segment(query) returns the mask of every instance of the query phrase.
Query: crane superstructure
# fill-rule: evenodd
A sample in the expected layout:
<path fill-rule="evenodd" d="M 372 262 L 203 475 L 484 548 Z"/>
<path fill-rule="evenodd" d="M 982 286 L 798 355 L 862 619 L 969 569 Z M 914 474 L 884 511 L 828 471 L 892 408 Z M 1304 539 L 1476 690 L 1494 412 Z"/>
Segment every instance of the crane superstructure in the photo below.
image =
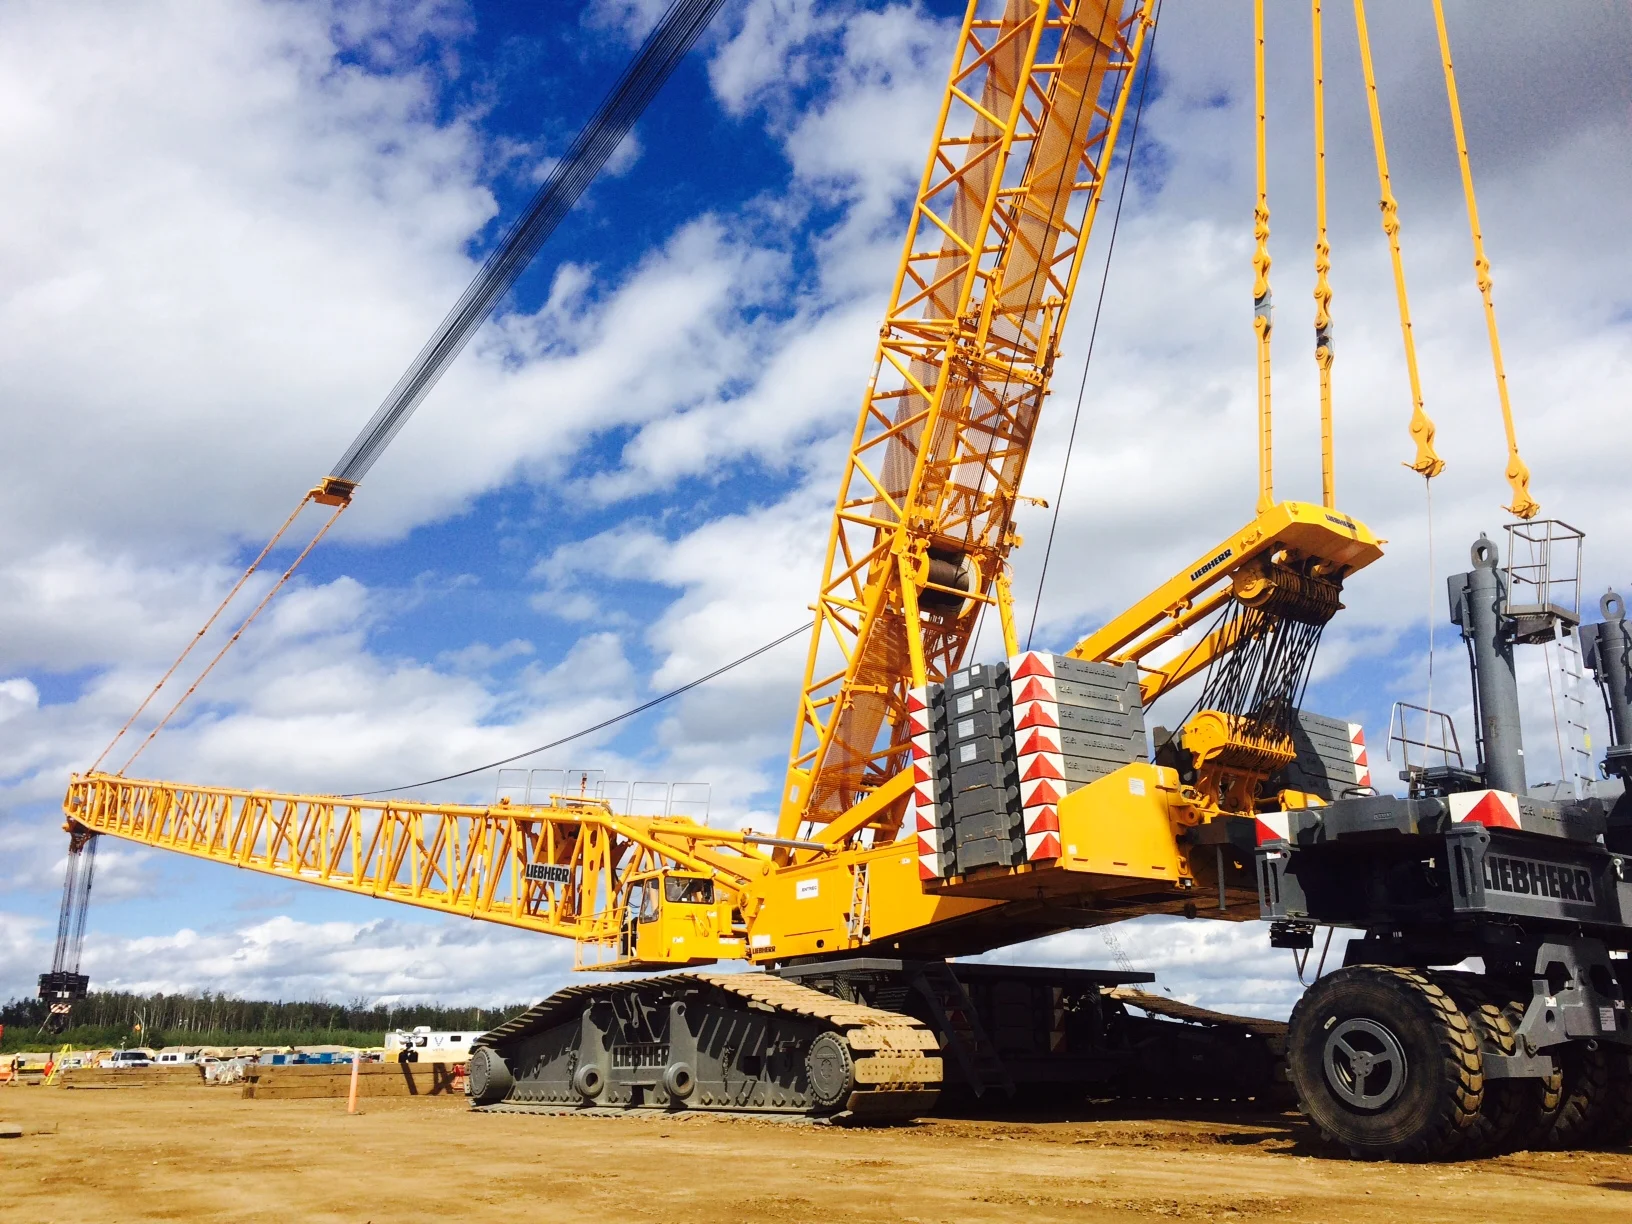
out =
<path fill-rule="evenodd" d="M 238 790 L 88 772 L 71 780 L 64 813 L 77 836 L 103 833 L 237 867 L 573 939 L 579 968 L 681 971 L 563 990 L 486 1036 L 472 1059 L 472 1094 L 481 1107 L 523 1109 L 665 1107 L 902 1117 L 927 1109 L 944 1086 L 979 1096 L 1125 1085 L 1145 1095 L 1274 1096 L 1284 1026 L 1226 1017 L 1125 989 L 1149 975 L 948 962 L 1043 934 L 1159 912 L 1240 920 L 1261 916 L 1262 846 L 1283 844 L 1302 813 L 1370 787 L 1359 729 L 1300 709 L 1315 650 L 1349 577 L 1381 555 L 1381 541 L 1334 503 L 1327 422 L 1322 505 L 1271 496 L 1266 203 L 1259 204 L 1259 504 L 1254 517 L 1064 654 L 1023 649 L 1014 627 L 1007 572 L 1022 478 L 1099 204 L 1155 24 L 1158 0 L 970 0 L 836 501 L 775 831 L 716 829 L 684 817 L 626 815 L 590 793 L 484 806 Z M 1202 679 L 1195 712 L 1148 750 L 1145 708 L 1189 679 Z M 995 664 L 970 659 L 983 615 L 995 617 L 1004 655 Z M 1327 289 L 1317 329 L 1324 381 L 1331 357 Z M 770 973 L 733 974 L 706 968 L 741 961 Z M 1262 125 L 1262 4 L 1257 72 Z"/>

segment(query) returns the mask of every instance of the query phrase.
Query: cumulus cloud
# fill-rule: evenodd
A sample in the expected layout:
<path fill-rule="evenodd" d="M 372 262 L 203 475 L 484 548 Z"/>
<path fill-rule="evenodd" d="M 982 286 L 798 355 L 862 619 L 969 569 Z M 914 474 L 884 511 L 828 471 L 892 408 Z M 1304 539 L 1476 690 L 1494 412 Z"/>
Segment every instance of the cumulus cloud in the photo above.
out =
<path fill-rule="evenodd" d="M 1291 951 L 1269 948 L 1267 923 L 1244 923 L 1152 916 L 1096 929 L 1066 932 L 977 957 L 989 963 L 1054 965 L 1124 972 L 1130 963 L 1136 970 L 1155 973 L 1156 981 L 1140 988 L 1218 1011 L 1286 1019 L 1303 988 Z M 1325 972 L 1340 966 L 1350 932 L 1334 932 L 1329 947 L 1323 934 L 1304 968 L 1304 981 L 1313 981 L 1324 960 Z"/>
<path fill-rule="evenodd" d="M 215 992 L 246 998 L 343 999 L 362 997 L 384 1004 L 422 1001 L 487 1006 L 533 995 L 541 998 L 567 983 L 572 974 L 571 946 L 529 933 L 504 931 L 455 920 L 410 921 L 388 916 L 365 921 L 305 921 L 282 914 L 238 925 L 207 930 L 188 925 L 169 934 L 127 937 L 106 933 L 88 942 L 82 967 L 99 989 L 165 994 Z M 0 911 L 0 981 L 21 981 L 35 971 L 46 948 L 42 921 Z"/>

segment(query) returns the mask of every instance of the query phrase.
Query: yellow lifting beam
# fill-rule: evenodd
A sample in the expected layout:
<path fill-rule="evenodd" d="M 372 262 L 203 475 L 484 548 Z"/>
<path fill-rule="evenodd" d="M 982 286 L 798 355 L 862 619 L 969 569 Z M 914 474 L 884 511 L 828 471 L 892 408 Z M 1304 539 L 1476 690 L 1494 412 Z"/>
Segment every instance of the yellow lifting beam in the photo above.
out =
<path fill-rule="evenodd" d="M 1078 643 L 1069 653 L 1072 657 L 1099 662 L 1135 662 L 1141 670 L 1142 699 L 1146 706 L 1236 646 L 1226 630 L 1214 631 L 1186 650 L 1173 649 L 1184 633 L 1219 611 L 1230 598 L 1252 598 L 1265 580 L 1263 563 L 1310 562 L 1326 578 L 1339 581 L 1380 557 L 1382 543 L 1365 525 L 1339 512 L 1300 502 L 1282 502 L 1215 546 L 1146 597 Z"/>

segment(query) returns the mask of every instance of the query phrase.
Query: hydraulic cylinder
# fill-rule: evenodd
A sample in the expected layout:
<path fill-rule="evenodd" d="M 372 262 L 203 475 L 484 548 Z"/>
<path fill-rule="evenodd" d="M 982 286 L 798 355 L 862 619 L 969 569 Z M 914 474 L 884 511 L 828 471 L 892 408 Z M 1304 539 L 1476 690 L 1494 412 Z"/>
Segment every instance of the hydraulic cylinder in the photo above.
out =
<path fill-rule="evenodd" d="M 1518 694 L 1513 655 L 1514 636 L 1512 619 L 1505 613 L 1506 589 L 1496 546 L 1483 533 L 1471 549 L 1472 571 L 1450 577 L 1451 615 L 1470 645 L 1474 687 L 1478 710 L 1485 782 L 1491 788 L 1525 795 L 1527 786 Z"/>

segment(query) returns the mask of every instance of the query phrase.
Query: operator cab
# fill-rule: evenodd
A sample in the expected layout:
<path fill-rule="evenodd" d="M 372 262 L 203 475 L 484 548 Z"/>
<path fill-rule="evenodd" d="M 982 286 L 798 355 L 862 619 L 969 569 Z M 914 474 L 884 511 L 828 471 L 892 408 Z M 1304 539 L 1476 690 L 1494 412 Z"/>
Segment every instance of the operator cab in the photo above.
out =
<path fill-rule="evenodd" d="M 670 967 L 713 963 L 723 956 L 740 957 L 742 939 L 733 937 L 728 908 L 723 914 L 712 876 L 666 868 L 634 876 L 628 888 L 619 940 L 619 967 Z"/>

